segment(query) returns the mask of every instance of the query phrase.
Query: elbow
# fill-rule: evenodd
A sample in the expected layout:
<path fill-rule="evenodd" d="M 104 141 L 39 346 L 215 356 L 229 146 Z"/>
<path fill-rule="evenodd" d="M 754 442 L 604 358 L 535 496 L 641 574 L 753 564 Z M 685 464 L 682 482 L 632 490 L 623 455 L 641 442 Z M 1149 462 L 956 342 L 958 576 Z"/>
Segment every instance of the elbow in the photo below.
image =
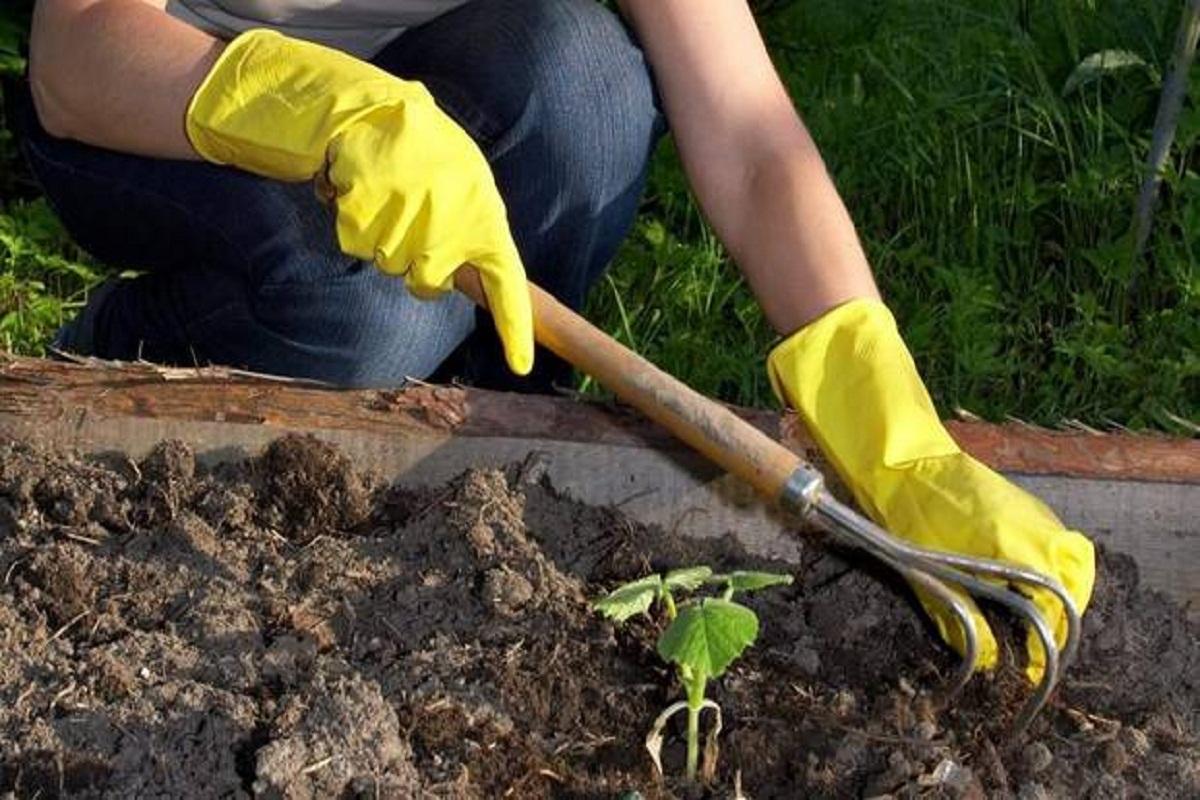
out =
<path fill-rule="evenodd" d="M 832 181 L 824 159 L 807 134 L 788 142 L 780 142 L 773 146 L 764 148 L 748 160 L 745 176 L 746 191 L 748 195 L 763 201 L 773 197 L 789 196 L 818 184 Z"/>
<path fill-rule="evenodd" d="M 51 76 L 47 76 L 44 70 L 35 70 L 31 59 L 29 74 L 30 89 L 34 110 L 38 121 L 43 130 L 52 136 L 59 138 L 69 138 L 71 129 L 68 117 L 60 102 L 56 99 Z"/>
<path fill-rule="evenodd" d="M 60 39 L 64 23 L 48 6 L 55 5 L 47 0 L 40 0 L 35 7 L 29 45 L 28 79 L 35 113 L 42 128 L 51 135 L 60 138 L 70 138 L 73 127 L 67 105 L 64 99 L 65 90 L 71 78 L 55 65 L 63 60 L 54 57 L 54 53 L 62 47 Z"/>

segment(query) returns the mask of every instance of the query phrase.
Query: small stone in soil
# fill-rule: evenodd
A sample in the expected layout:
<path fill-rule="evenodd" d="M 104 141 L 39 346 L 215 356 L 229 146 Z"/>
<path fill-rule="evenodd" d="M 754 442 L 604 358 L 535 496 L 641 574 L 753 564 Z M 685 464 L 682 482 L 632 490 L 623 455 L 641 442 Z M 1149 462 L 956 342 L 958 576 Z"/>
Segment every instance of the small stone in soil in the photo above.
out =
<path fill-rule="evenodd" d="M 1125 781 L 1115 775 L 1104 773 L 1098 779 L 1087 796 L 1089 800 L 1125 800 L 1127 793 Z"/>
<path fill-rule="evenodd" d="M 481 592 L 483 600 L 490 604 L 501 615 L 507 616 L 517 613 L 533 598 L 533 587 L 524 576 L 503 568 L 493 568 L 485 574 Z"/>
<path fill-rule="evenodd" d="M 914 727 L 914 733 L 917 738 L 923 741 L 930 741 L 934 739 L 938 731 L 937 725 L 930 721 L 921 721 Z"/>
<path fill-rule="evenodd" d="M 1152 745 L 1148 736 L 1141 729 L 1130 726 L 1125 726 L 1120 733 L 1120 739 L 1124 745 L 1129 754 L 1138 759 L 1144 758 L 1151 750 Z"/>
<path fill-rule="evenodd" d="M 1042 784 L 1034 782 L 1020 784 L 1017 794 L 1017 800 L 1052 800 L 1050 793 Z"/>
<path fill-rule="evenodd" d="M 1105 772 L 1112 775 L 1121 775 L 1129 765 L 1130 758 L 1123 744 L 1115 739 L 1105 744 L 1101 754 L 1102 760 L 1102 766 Z"/>
<path fill-rule="evenodd" d="M 1030 742 L 1023 750 L 1021 766 L 1028 775 L 1036 775 L 1048 768 L 1053 762 L 1053 755 L 1048 747 L 1040 741 Z"/>
<path fill-rule="evenodd" d="M 179 440 L 164 440 L 154 447 L 150 453 L 144 458 L 140 466 L 140 472 L 144 480 L 168 483 L 172 481 L 187 481 L 194 477 L 196 465 L 194 453 L 190 446 Z"/>

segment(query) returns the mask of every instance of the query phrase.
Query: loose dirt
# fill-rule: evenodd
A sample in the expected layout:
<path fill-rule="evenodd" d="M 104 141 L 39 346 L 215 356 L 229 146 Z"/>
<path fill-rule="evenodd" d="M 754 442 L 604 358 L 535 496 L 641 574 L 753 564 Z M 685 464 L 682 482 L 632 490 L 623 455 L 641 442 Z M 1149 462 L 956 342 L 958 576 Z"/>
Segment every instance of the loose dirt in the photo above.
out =
<path fill-rule="evenodd" d="M 635 524 L 614 510 L 583 506 L 555 492 L 535 468 L 468 472 L 438 490 L 406 492 L 359 473 L 341 454 L 314 439 L 289 437 L 247 462 L 204 470 L 186 445 L 167 441 L 143 461 L 46 453 L 18 442 L 0 442 L 0 792 L 9 797 L 594 798 L 737 797 L 853 797 L 1147 798 L 1200 797 L 1200 629 L 1164 598 L 1140 587 L 1130 559 L 1105 552 L 1078 662 L 1054 702 L 1022 741 L 1009 741 L 1005 731 L 1025 692 L 1013 652 L 997 672 L 976 678 L 952 708 L 938 708 L 935 692 L 955 664 L 915 609 L 904 586 L 874 567 L 820 545 L 808 546 L 798 566 L 749 558 L 731 537 L 700 542 Z M 748 598 L 763 620 L 761 640 L 710 691 L 726 712 L 718 775 L 706 789 L 683 786 L 680 730 L 669 730 L 664 779 L 657 778 L 641 742 L 658 711 L 681 696 L 679 686 L 653 653 L 658 621 L 644 618 L 618 629 L 589 611 L 589 598 L 651 570 L 693 564 L 792 571 L 796 584 Z"/>

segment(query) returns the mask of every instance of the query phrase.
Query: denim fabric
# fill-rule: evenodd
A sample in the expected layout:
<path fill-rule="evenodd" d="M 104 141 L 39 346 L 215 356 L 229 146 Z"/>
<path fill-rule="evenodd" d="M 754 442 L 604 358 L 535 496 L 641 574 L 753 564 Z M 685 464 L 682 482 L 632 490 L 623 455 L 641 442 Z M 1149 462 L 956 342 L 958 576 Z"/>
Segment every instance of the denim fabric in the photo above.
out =
<path fill-rule="evenodd" d="M 532 377 L 518 380 L 508 373 L 490 320 L 455 293 L 430 302 L 414 298 L 400 281 L 338 251 L 332 210 L 319 202 L 310 184 L 284 184 L 212 164 L 143 158 L 49 137 L 39 126 L 26 96 L 19 114 L 23 146 L 33 170 L 68 229 L 83 247 L 106 263 L 143 272 L 138 278 L 112 280 L 93 296 L 78 320 L 60 332 L 59 345 L 91 355 L 186 365 L 212 363 L 351 386 L 395 386 L 408 377 L 458 378 L 492 387 L 539 391 L 568 377 L 563 364 L 540 350 Z M 644 57 L 618 19 L 593 0 L 475 0 L 397 38 L 373 62 L 397 76 L 424 81 L 441 106 L 473 136 L 491 163 L 529 276 L 573 308 L 579 308 L 630 226 L 643 188 L 648 159 L 663 128 Z"/>

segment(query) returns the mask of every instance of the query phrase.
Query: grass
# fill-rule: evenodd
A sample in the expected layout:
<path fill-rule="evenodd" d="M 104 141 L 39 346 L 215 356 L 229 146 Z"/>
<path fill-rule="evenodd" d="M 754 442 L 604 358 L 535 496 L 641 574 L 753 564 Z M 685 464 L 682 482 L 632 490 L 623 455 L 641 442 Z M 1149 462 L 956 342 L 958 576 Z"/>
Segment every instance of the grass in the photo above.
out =
<path fill-rule="evenodd" d="M 1135 263 L 1128 231 L 1161 81 L 1178 15 L 1178 4 L 1148 0 L 1129 2 L 952 3 L 917 0 L 853 4 L 806 0 L 763 18 L 771 50 L 859 225 L 882 286 L 943 414 L 962 408 L 991 419 L 1010 415 L 1050 424 L 1069 419 L 1186 431 L 1200 403 L 1200 288 L 1196 268 L 1200 238 L 1199 80 L 1193 75 L 1193 93 L 1171 161 L 1151 253 Z M 645 211 L 608 284 L 592 298 L 592 313 L 620 337 L 708 393 L 754 404 L 768 403 L 769 391 L 759 365 L 773 339 L 685 193 L 674 154 L 668 146 L 660 153 Z M 1075 71 L 1090 55 L 1109 49 L 1138 55 L 1124 67 Z"/>
<path fill-rule="evenodd" d="M 84 304 L 87 290 L 100 281 L 102 273 L 70 239 L 19 163 L 16 145 L 5 123 L 3 106 L 0 102 L 0 349 L 11 352 L 41 355 L 56 329 Z M 27 8 L 14 3 L 0 12 L 0 77 L 19 75 L 23 68 L 20 47 L 27 25 Z"/>
<path fill-rule="evenodd" d="M 1132 257 L 1132 211 L 1180 9 L 1173 0 L 865 0 L 851 5 L 830 0 L 776 1 L 760 17 L 774 57 L 857 221 L 882 287 L 943 414 L 965 409 L 989 419 L 1016 417 L 1053 425 L 1065 419 L 1194 434 L 1200 410 L 1200 71 L 1195 71 L 1147 255 Z M 674 151 L 667 142 L 655 158 L 648 195 L 633 234 L 590 301 L 589 315 L 614 335 L 708 394 L 754 406 L 774 404 L 761 362 L 775 338 L 688 194 Z M 0 199 L 13 196 L 0 211 L 0 330 L 9 349 L 36 353 L 56 324 L 76 306 L 98 271 L 67 243 L 37 199 L 0 179 Z M 0 139 L 0 158 L 11 164 L 11 145 Z"/>
<path fill-rule="evenodd" d="M 101 273 L 69 239 L 43 200 L 10 202 L 0 215 L 0 345 L 5 351 L 42 355 L 54 331 L 84 305 L 87 290 L 100 280 Z"/>

